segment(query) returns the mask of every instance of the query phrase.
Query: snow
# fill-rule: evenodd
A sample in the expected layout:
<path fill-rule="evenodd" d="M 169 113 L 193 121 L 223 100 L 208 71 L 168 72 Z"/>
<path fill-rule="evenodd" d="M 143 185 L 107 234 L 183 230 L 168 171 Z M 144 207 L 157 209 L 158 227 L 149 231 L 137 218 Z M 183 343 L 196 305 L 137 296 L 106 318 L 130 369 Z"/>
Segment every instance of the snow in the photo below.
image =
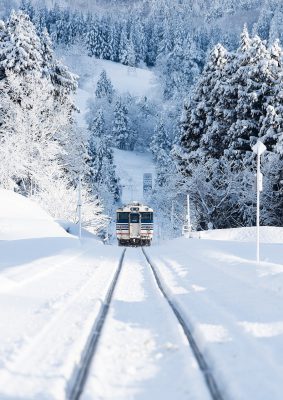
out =
<path fill-rule="evenodd" d="M 97 59 L 94 57 L 73 54 L 64 56 L 64 62 L 70 67 L 72 71 L 80 76 L 80 87 L 89 93 L 93 95 L 96 84 L 102 71 L 105 70 L 113 85 L 115 90 L 116 90 L 120 93 L 129 93 L 134 96 L 148 96 L 151 98 L 158 93 L 158 83 L 157 79 L 152 71 L 148 69 L 129 67 L 121 64 L 106 60 Z"/>
<path fill-rule="evenodd" d="M 114 162 L 116 165 L 117 176 L 119 177 L 122 190 L 122 203 L 127 204 L 132 201 L 147 202 L 143 195 L 143 173 L 153 173 L 153 181 L 154 183 L 155 172 L 155 168 L 153 160 L 149 153 L 143 153 L 132 151 L 127 151 L 116 149 L 114 149 Z"/>
<path fill-rule="evenodd" d="M 217 240 L 229 240 L 233 241 L 256 242 L 256 227 L 242 227 L 242 228 L 210 230 L 198 232 L 191 232 L 190 236 L 195 238 L 199 238 Z M 283 230 L 281 227 L 261 226 L 260 229 L 260 241 L 264 243 L 283 243 Z"/>
<path fill-rule="evenodd" d="M 0 399 L 65 399 L 66 383 L 71 378 L 94 322 L 98 315 L 101 305 L 118 264 L 118 259 L 122 249 L 109 248 L 94 240 L 85 240 L 81 243 L 73 236 L 69 235 L 38 206 L 32 201 L 12 192 L 0 190 L 1 209 L 0 214 L 1 250 L 0 277 Z"/>
<path fill-rule="evenodd" d="M 194 335 L 209 364 L 212 368 L 214 375 L 224 394 L 224 398 L 235 399 L 281 399 L 283 389 L 281 356 L 283 348 L 283 308 L 282 304 L 283 290 L 283 265 L 282 261 L 283 247 L 283 228 L 262 228 L 263 236 L 267 242 L 261 245 L 261 262 L 259 266 L 255 261 L 256 249 L 255 243 L 250 242 L 255 230 L 248 228 L 213 231 L 201 233 L 201 240 L 185 238 L 166 242 L 147 251 L 159 272 L 172 300 L 184 314 L 188 323 L 193 327 Z"/>
<path fill-rule="evenodd" d="M 0 190 L 1 207 L 0 210 L 0 240 L 10 240 L 31 238 L 52 237 L 66 237 L 68 236 L 64 230 L 60 226 L 54 222 L 52 218 L 34 202 L 18 194 L 1 189 Z"/>
<path fill-rule="evenodd" d="M 160 89 L 157 78 L 151 70 L 139 68 L 133 68 L 117 63 L 81 55 L 81 50 L 76 52 L 75 47 L 72 52 L 68 50 L 68 55 L 62 53 L 63 60 L 73 72 L 80 76 L 79 85 L 76 95 L 75 102 L 80 111 L 77 115 L 77 122 L 79 126 L 85 128 L 86 124 L 85 118 L 88 107 L 88 103 L 89 99 L 94 97 L 96 85 L 102 71 L 105 70 L 112 83 L 115 90 L 122 94 L 127 92 L 134 96 L 142 97 L 145 96 L 152 99 L 160 95 L 159 91 Z M 114 148 L 114 162 L 116 166 L 116 173 L 119 178 L 122 191 L 121 202 L 126 204 L 133 200 L 136 201 L 147 201 L 143 197 L 143 173 L 152 173 L 154 182 L 155 172 L 155 168 L 153 160 L 150 153 L 145 153 L 120 150 Z"/>
<path fill-rule="evenodd" d="M 86 400 L 97 399 L 137 399 L 144 400 L 148 399 L 177 400 L 185 399 L 204 400 L 210 398 L 203 381 L 203 377 L 198 369 L 193 355 L 183 334 L 176 322 L 175 317 L 159 290 L 149 267 L 140 249 L 128 249 L 121 277 L 116 288 L 110 315 L 107 320 L 98 351 L 93 363 L 87 386 L 82 398 Z"/>
<path fill-rule="evenodd" d="M 117 269 L 122 249 L 115 246 L 106 246 L 93 239 L 85 239 L 81 242 L 74 236 L 68 234 L 34 202 L 15 193 L 0 190 L 0 232 L 1 236 L 0 287 L 0 399 L 61 399 L 68 398 L 68 391 L 85 345 L 96 321 L 110 284 Z M 154 264 L 171 299 L 182 313 L 190 326 L 200 349 L 203 353 L 225 398 L 248 400 L 282 400 L 283 303 L 283 228 L 262 227 L 261 264 L 255 262 L 256 247 L 253 241 L 254 228 L 244 228 L 194 233 L 195 238 L 184 238 L 163 242 L 145 250 Z M 91 369 L 83 399 L 181 399 L 190 398 L 203 400 L 209 398 L 204 381 L 182 331 L 155 283 L 152 273 L 141 251 L 137 249 L 127 249 L 124 264 Z M 133 156 L 132 160 L 122 151 L 117 154 L 130 164 L 126 166 L 136 180 L 139 161 Z"/>
<path fill-rule="evenodd" d="M 121 94 L 129 93 L 133 96 L 140 97 L 146 97 L 152 99 L 160 95 L 160 89 L 157 78 L 151 70 L 142 68 L 134 68 L 110 61 L 97 59 L 94 57 L 83 56 L 79 50 L 77 55 L 75 50 L 72 55 L 69 50 L 68 55 L 60 54 L 63 60 L 73 72 L 80 76 L 79 85 L 75 100 L 77 106 L 80 110 L 80 113 L 77 118 L 79 126 L 85 126 L 85 119 L 84 119 L 87 108 L 87 103 L 89 99 L 94 97 L 96 84 L 102 71 L 105 70 L 112 83 L 115 90 Z"/>

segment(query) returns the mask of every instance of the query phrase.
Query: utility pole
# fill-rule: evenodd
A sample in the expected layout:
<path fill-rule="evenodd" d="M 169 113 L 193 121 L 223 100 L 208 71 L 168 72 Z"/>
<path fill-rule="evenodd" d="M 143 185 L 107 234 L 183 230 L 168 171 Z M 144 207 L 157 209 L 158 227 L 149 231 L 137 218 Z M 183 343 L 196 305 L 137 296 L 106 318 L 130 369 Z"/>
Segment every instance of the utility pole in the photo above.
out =
<path fill-rule="evenodd" d="M 173 236 L 174 228 L 174 217 L 175 209 L 174 200 L 172 200 L 171 213 L 171 224 L 172 234 Z"/>
<path fill-rule="evenodd" d="M 257 212 L 256 221 L 257 237 L 256 241 L 257 245 L 256 256 L 257 263 L 261 262 L 260 261 L 260 193 L 263 189 L 263 176 L 260 170 L 260 158 L 266 149 L 266 147 L 259 139 L 256 144 L 252 147 L 253 152 L 258 155 L 257 156 L 257 176 L 256 180 L 257 184 L 256 183 L 257 191 Z"/>
<path fill-rule="evenodd" d="M 81 187 L 81 174 L 79 175 L 78 190 L 78 200 L 77 204 L 78 216 L 79 222 L 78 220 L 79 228 L 79 238 L 81 241 L 82 233 L 82 204 Z"/>
<path fill-rule="evenodd" d="M 188 232 L 191 232 L 191 223 L 190 208 L 190 197 L 188 193 L 187 195 L 187 226 Z"/>

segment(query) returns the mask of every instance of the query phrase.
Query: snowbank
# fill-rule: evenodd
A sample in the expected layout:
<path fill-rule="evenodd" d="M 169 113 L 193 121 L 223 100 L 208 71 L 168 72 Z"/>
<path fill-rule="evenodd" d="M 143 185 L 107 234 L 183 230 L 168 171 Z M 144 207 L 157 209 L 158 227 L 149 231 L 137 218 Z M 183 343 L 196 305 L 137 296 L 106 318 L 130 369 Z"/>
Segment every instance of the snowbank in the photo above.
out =
<path fill-rule="evenodd" d="M 37 204 L 33 201 L 18 194 L 11 191 L 0 189 L 0 240 L 9 240 L 46 237 L 69 237 L 69 235 Z"/>
<path fill-rule="evenodd" d="M 212 230 L 197 232 L 192 232 L 191 235 L 193 238 L 197 238 L 213 240 L 237 241 L 246 242 L 254 242 L 256 239 L 256 227 L 241 227 L 243 228 L 225 229 Z M 283 227 L 276 227 L 264 226 L 260 228 L 260 241 L 263 243 L 283 243 Z"/>

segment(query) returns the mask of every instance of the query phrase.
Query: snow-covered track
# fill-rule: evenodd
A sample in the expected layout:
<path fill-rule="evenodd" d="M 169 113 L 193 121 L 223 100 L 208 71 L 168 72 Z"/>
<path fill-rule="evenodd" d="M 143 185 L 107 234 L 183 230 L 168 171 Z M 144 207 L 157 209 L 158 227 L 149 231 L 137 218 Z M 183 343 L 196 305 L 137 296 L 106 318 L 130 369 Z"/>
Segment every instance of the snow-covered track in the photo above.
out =
<path fill-rule="evenodd" d="M 106 318 L 109 310 L 109 308 L 118 279 L 122 269 L 126 249 L 124 249 L 120 259 L 118 267 L 108 291 L 107 295 L 101 309 L 99 317 L 95 321 L 92 332 L 83 352 L 81 358 L 80 362 L 74 373 L 74 375 L 70 382 L 72 383 L 67 387 L 66 399 L 70 400 L 78 400 L 82 394 L 88 375 L 92 360 L 93 359 L 104 324 Z"/>
<path fill-rule="evenodd" d="M 162 294 L 168 303 L 173 312 L 182 328 L 183 331 L 189 343 L 197 362 L 200 369 L 204 377 L 205 382 L 211 396 L 212 400 L 224 400 L 224 397 L 223 397 L 216 381 L 208 364 L 197 343 L 186 319 L 171 298 L 166 289 L 156 269 L 144 249 L 142 248 L 143 253 L 152 271 L 155 278 L 157 284 Z"/>

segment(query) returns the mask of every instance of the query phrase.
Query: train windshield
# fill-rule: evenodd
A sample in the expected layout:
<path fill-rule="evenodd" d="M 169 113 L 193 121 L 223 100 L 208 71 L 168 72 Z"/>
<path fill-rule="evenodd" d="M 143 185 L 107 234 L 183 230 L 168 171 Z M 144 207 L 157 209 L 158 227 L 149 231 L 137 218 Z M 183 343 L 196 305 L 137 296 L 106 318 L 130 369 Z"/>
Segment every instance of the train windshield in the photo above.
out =
<path fill-rule="evenodd" d="M 129 221 L 129 213 L 127 212 L 118 212 L 117 215 L 117 222 L 122 223 L 128 223 Z"/>
<path fill-rule="evenodd" d="M 140 221 L 140 215 L 137 213 L 131 213 L 130 216 L 130 222 L 133 223 L 139 223 Z"/>
<path fill-rule="evenodd" d="M 146 223 L 152 223 L 153 221 L 153 213 L 151 212 L 145 212 L 141 213 L 141 222 Z"/>

